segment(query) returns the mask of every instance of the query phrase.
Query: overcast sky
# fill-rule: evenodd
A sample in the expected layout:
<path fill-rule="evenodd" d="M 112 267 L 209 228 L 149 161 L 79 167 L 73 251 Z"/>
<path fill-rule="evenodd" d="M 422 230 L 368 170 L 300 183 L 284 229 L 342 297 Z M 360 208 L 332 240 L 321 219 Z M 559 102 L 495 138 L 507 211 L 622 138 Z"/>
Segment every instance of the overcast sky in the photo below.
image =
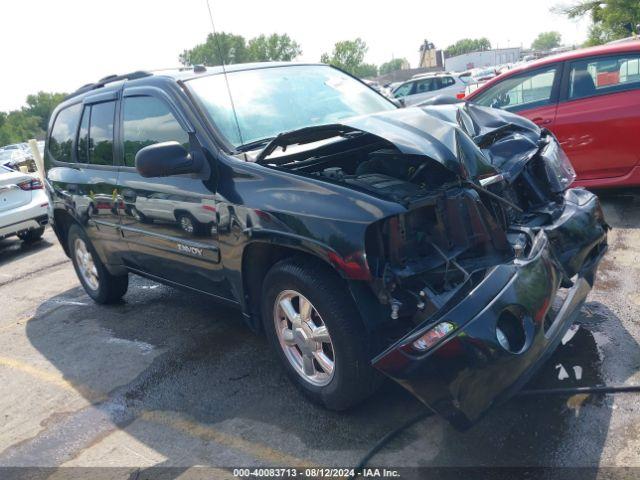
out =
<path fill-rule="evenodd" d="M 109 74 L 177 66 L 179 53 L 204 40 L 211 29 L 205 0 L 106 0 L 99 2 L 68 0 L 3 0 L 0 9 L 0 53 L 1 57 L 0 110 L 16 109 L 23 105 L 27 95 L 39 91 L 69 91 Z M 336 41 L 361 37 L 370 46 L 366 61 L 379 64 L 395 57 L 406 57 L 413 67 L 418 63 L 418 49 L 425 37 L 442 49 L 461 38 L 487 36 L 494 47 L 529 45 L 540 31 L 557 30 L 565 43 L 571 44 L 585 41 L 588 24 L 587 20 L 575 21 L 550 13 L 549 9 L 563 0 L 522 0 L 442 1 L 414 0 L 394 1 L 328 0 L 210 0 L 217 29 L 243 35 L 247 38 L 264 33 L 287 33 L 301 45 L 303 53 L 299 60 L 318 61 L 322 52 L 331 50 Z"/>

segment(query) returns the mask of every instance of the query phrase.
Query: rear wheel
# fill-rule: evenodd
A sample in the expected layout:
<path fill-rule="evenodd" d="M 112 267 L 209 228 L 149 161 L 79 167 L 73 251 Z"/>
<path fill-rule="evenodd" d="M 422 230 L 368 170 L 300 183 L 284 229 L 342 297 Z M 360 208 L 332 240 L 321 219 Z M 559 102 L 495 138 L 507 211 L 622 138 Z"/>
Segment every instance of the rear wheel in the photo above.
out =
<path fill-rule="evenodd" d="M 190 235 L 201 236 L 206 233 L 206 226 L 197 220 L 194 216 L 187 212 L 182 212 L 175 214 L 176 218 L 181 229 L 186 233 Z"/>
<path fill-rule="evenodd" d="M 41 227 L 33 229 L 18 234 L 19 239 L 26 243 L 32 243 L 41 239 L 44 233 L 45 227 Z"/>
<path fill-rule="evenodd" d="M 119 300 L 126 292 L 128 288 L 128 274 L 115 276 L 110 274 L 96 253 L 90 241 L 83 230 L 75 224 L 69 229 L 68 238 L 69 250 L 76 273 L 87 294 L 97 303 L 106 304 L 113 303 Z"/>
<path fill-rule="evenodd" d="M 327 267 L 310 259 L 301 258 L 280 262 L 273 267 L 264 280 L 265 289 L 262 299 L 262 314 L 265 330 L 272 345 L 292 381 L 313 401 L 335 410 L 346 409 L 360 402 L 371 394 L 380 383 L 381 375 L 370 366 L 371 351 L 369 336 L 351 298 L 337 275 Z"/>

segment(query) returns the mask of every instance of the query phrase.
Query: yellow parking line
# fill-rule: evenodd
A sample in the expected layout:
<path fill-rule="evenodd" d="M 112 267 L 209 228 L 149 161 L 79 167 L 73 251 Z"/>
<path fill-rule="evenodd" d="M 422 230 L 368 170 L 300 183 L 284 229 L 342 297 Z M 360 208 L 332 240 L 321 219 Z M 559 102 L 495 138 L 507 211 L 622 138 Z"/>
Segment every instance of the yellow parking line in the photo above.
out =
<path fill-rule="evenodd" d="M 189 436 L 216 443 L 248 454 L 256 458 L 264 460 L 275 466 L 306 467 L 316 467 L 310 460 L 301 459 L 258 443 L 248 441 L 239 437 L 219 431 L 212 427 L 204 425 L 174 412 L 160 411 L 143 411 L 140 418 L 147 421 L 169 427 Z"/>
<path fill-rule="evenodd" d="M 0 356 L 0 365 L 20 371 L 40 380 L 63 389 L 79 393 L 90 401 L 95 402 L 105 398 L 105 396 L 101 394 L 92 391 L 83 385 L 75 385 L 71 382 L 67 380 L 62 376 L 33 366 L 29 364 L 12 358 Z"/>
<path fill-rule="evenodd" d="M 273 448 L 254 442 L 249 441 L 233 435 L 219 431 L 212 427 L 204 425 L 182 415 L 168 411 L 150 411 L 146 410 L 139 416 L 143 420 L 168 427 L 194 438 L 213 442 L 234 449 L 270 463 L 275 466 L 308 467 L 318 467 L 313 462 L 290 455 Z M 18 360 L 7 357 L 0 356 L 0 366 L 11 368 L 27 374 L 32 377 L 63 389 L 79 393 L 94 402 L 106 397 L 91 391 L 82 385 L 75 385 L 58 374 L 47 371 Z"/>

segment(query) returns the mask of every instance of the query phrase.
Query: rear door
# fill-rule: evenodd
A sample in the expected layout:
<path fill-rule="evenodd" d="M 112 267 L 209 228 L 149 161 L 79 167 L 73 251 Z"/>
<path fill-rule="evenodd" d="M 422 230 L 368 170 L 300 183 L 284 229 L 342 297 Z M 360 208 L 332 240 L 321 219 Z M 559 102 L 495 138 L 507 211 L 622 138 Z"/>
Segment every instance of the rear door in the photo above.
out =
<path fill-rule="evenodd" d="M 629 53 L 617 55 L 595 57 L 568 62 L 566 66 L 561 97 L 553 130 L 573 164 L 578 175 L 578 181 L 622 177 L 626 176 L 640 161 L 640 78 L 640 53 Z"/>
<path fill-rule="evenodd" d="M 560 65 L 552 64 L 541 68 L 508 77 L 501 81 L 494 84 L 488 89 L 474 97 L 471 101 L 479 105 L 507 110 L 521 115 L 531 120 L 539 126 L 552 129 L 555 121 L 560 81 Z"/>
<path fill-rule="evenodd" d="M 407 97 L 406 102 L 409 105 L 414 105 L 430 98 L 438 94 L 441 87 L 440 79 L 437 77 L 427 77 L 415 81 L 413 90 L 410 96 Z"/>
<path fill-rule="evenodd" d="M 47 178 L 50 184 L 57 192 L 56 198 L 65 205 L 56 205 L 72 213 L 85 230 L 103 261 L 109 262 L 109 257 L 123 246 L 119 229 L 117 185 L 117 168 L 114 164 L 114 127 L 118 89 L 86 96 L 83 101 L 70 106 L 62 110 L 56 115 L 46 147 L 45 160 L 47 167 Z"/>

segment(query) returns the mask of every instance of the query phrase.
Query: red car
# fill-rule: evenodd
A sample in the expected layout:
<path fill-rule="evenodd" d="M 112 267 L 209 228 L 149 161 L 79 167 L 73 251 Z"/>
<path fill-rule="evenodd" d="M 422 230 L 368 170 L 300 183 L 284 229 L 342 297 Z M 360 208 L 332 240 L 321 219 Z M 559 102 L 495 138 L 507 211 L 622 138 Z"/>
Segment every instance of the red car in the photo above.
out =
<path fill-rule="evenodd" d="M 515 112 L 552 131 L 558 139 L 572 162 L 578 176 L 575 185 L 589 187 L 616 187 L 640 185 L 640 41 L 634 40 L 628 42 L 572 51 L 531 62 L 507 72 L 489 81 L 470 94 L 466 99 L 479 105 L 496 107 Z"/>

